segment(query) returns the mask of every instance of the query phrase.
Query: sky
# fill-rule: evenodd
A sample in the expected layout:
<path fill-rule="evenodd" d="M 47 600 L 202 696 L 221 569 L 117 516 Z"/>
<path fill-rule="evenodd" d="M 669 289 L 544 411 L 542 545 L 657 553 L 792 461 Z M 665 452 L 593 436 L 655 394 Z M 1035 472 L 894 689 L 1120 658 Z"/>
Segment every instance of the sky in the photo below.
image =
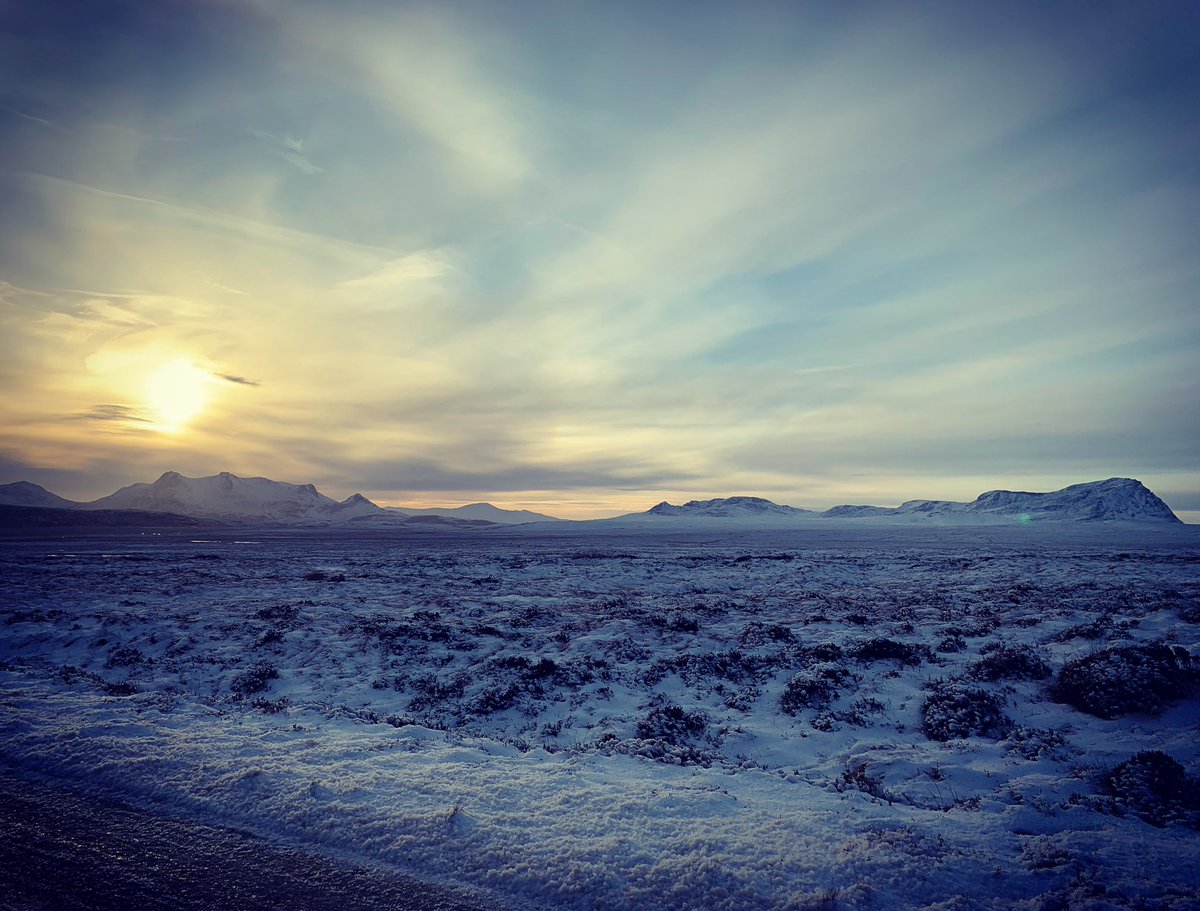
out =
<path fill-rule="evenodd" d="M 171 469 L 196 477 L 223 471 L 309 484 L 339 498 L 358 490 L 381 504 L 446 505 L 482 500 L 582 519 L 646 508 L 658 501 L 746 494 L 809 507 L 933 498 L 969 500 L 988 488 L 1043 490 L 1114 476 L 1138 477 L 1180 513 L 1200 518 L 1200 86 L 1200 6 L 1182 2 L 929 3 L 313 2 L 306 0 L 181 0 L 41 3 L 0 0 L 0 482 L 30 479 L 64 496 L 88 500 Z"/>

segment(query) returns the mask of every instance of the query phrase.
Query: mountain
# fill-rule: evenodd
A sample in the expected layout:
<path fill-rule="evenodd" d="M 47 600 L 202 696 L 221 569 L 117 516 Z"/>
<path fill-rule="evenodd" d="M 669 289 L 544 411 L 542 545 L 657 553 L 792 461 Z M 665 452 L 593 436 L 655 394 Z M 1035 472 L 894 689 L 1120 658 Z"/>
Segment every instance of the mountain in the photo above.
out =
<path fill-rule="evenodd" d="M 526 510 L 509 510 L 497 507 L 489 503 L 475 503 L 453 508 L 421 509 L 411 507 L 390 507 L 388 510 L 410 516 L 437 516 L 475 521 L 480 520 L 495 524 L 519 524 L 546 521 L 561 521 L 554 517 Z"/>
<path fill-rule="evenodd" d="M 815 518 L 960 525 L 1001 524 L 1035 521 L 1063 521 L 1080 522 L 1131 521 L 1174 524 L 1181 522 L 1165 503 L 1137 480 L 1126 478 L 1113 478 L 1108 480 L 1076 484 L 1055 492 L 1036 493 L 995 490 L 982 494 L 970 503 L 938 500 L 910 500 L 897 507 L 862 505 L 835 506 L 821 513 L 777 504 L 758 497 L 735 497 L 689 502 L 679 506 L 663 502 L 644 512 L 601 521 L 642 523 L 656 518 L 741 520 L 743 524 L 764 523 Z"/>
<path fill-rule="evenodd" d="M 769 500 L 757 497 L 741 496 L 690 501 L 680 506 L 676 506 L 666 502 L 662 502 L 651 508 L 645 515 L 691 518 L 696 517 L 737 518 L 781 518 L 786 519 L 814 515 L 812 511 L 777 504 Z"/>
<path fill-rule="evenodd" d="M 219 521 L 370 527 L 412 526 L 453 528 L 509 526 L 554 522 L 556 526 L 653 528 L 668 519 L 668 527 L 708 527 L 713 520 L 726 527 L 733 525 L 774 527 L 815 519 L 914 524 L 978 525 L 1054 521 L 1085 522 L 1129 521 L 1180 524 L 1179 520 L 1164 502 L 1136 479 L 1120 478 L 1077 484 L 1048 493 L 990 490 L 969 503 L 937 500 L 910 500 L 897 507 L 842 505 L 821 512 L 781 505 L 760 497 L 740 496 L 690 501 L 681 505 L 661 502 L 645 512 L 582 523 L 569 522 L 526 510 L 505 510 L 484 502 L 444 509 L 382 508 L 358 493 L 340 502 L 318 492 L 312 484 L 296 485 L 259 477 L 243 478 L 227 473 L 192 479 L 170 470 L 152 483 L 132 484 L 94 502 L 79 504 L 56 495 L 35 484 L 23 481 L 0 485 L 0 507 L 8 510 L 6 521 L 10 524 L 70 524 L 65 515 L 36 515 L 44 511 L 97 514 L 78 524 L 124 524 L 117 511 L 138 513 L 130 522 L 147 522 L 150 514 Z"/>
<path fill-rule="evenodd" d="M 153 483 L 138 483 L 122 488 L 113 494 L 82 506 L 86 510 L 123 510 L 150 511 L 221 520 L 317 523 L 337 523 L 385 512 L 358 493 L 340 502 L 318 492 L 312 484 L 297 485 L 260 478 L 242 478 L 226 472 L 204 478 L 188 478 L 169 470 Z"/>
<path fill-rule="evenodd" d="M 1127 521 L 1181 523 L 1165 503 L 1137 480 L 1128 478 L 1112 478 L 1108 480 L 1076 484 L 1057 491 L 1040 493 L 994 490 L 982 494 L 970 503 L 947 501 L 913 500 L 894 508 L 866 506 L 838 506 L 824 512 L 821 516 L 831 518 L 894 518 L 908 520 L 927 519 L 957 524 L 993 524 L 1014 521 Z"/>
<path fill-rule="evenodd" d="M 121 528 L 182 528 L 202 526 L 205 520 L 181 515 L 146 511 L 100 509 L 96 510 L 66 509 L 47 507 L 0 505 L 0 528 L 13 529 L 47 528 L 66 529 Z"/>
<path fill-rule="evenodd" d="M 52 493 L 39 485 L 24 481 L 17 482 L 0 485 L 0 505 L 65 509 L 73 509 L 80 505 L 74 501 L 68 500 Z"/>
<path fill-rule="evenodd" d="M 1112 478 L 1107 480 L 1077 484 L 1050 493 L 1035 493 L 998 490 L 986 492 L 964 508 L 970 513 L 1026 517 L 1032 520 L 1047 519 L 1082 521 L 1111 521 L 1126 520 L 1180 523 L 1179 519 L 1163 501 L 1137 480 L 1129 478 Z"/>

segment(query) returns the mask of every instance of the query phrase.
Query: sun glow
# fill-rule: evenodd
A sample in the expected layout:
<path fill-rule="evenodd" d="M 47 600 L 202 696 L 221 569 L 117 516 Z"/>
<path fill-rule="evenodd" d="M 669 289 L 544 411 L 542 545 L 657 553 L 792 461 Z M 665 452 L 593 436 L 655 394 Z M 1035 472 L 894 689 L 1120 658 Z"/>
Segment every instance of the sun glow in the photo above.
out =
<path fill-rule="evenodd" d="M 162 365 L 147 378 L 146 385 L 147 403 L 158 419 L 158 429 L 172 433 L 181 431 L 200 411 L 207 402 L 212 375 L 185 359 L 175 359 Z"/>

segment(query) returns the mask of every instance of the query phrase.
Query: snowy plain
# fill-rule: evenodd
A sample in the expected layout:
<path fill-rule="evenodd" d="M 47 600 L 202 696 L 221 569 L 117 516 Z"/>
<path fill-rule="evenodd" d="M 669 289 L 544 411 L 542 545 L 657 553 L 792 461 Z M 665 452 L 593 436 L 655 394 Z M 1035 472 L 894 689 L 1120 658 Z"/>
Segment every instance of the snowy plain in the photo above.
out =
<path fill-rule="evenodd" d="M 499 907 L 593 909 L 1199 908 L 1200 838 L 1195 812 L 1156 818 L 1109 787 L 1111 771 L 1141 751 L 1160 750 L 1200 775 L 1200 704 L 1193 696 L 1106 718 L 1054 700 L 1065 667 L 1107 648 L 1159 645 L 1200 656 L 1200 528 L 1113 523 L 978 527 L 815 526 L 759 530 L 702 523 L 682 529 L 414 531 L 255 530 L 10 538 L 0 543 L 0 761 L 10 770 L 83 786 L 154 809 L 244 828 L 273 839 L 465 886 Z M 969 693 L 997 710 L 987 722 L 936 740 L 930 704 L 947 692 Z"/>

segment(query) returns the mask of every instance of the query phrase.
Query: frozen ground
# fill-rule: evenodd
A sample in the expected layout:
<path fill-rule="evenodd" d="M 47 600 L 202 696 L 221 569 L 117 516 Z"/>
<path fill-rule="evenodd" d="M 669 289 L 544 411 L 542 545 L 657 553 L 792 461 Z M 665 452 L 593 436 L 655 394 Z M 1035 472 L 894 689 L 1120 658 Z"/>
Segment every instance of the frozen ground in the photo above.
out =
<path fill-rule="evenodd" d="M 1200 705 L 1190 693 L 1200 650 L 1200 538 L 1197 529 L 1057 526 L 1010 528 L 856 528 L 556 537 L 488 531 L 468 536 L 311 533 L 8 540 L 0 544 L 0 762 L 23 775 L 73 783 L 159 811 L 244 828 L 280 842 L 464 885 L 514 907 L 623 909 L 982 908 L 1195 908 L 1200 879 Z"/>

